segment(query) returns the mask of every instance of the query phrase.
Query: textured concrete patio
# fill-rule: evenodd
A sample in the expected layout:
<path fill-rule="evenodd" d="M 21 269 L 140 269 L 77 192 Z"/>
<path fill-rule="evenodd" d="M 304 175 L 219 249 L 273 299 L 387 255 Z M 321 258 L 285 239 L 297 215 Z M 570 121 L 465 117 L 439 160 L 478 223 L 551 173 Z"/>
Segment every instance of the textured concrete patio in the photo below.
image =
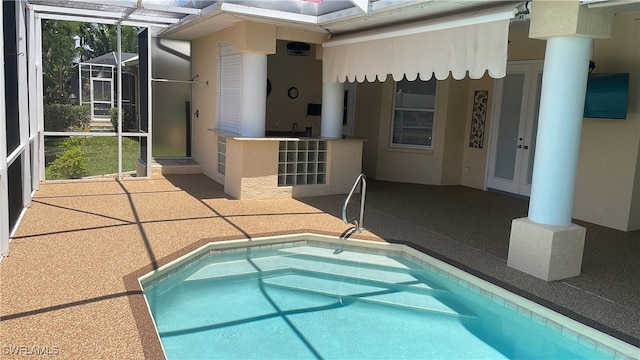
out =
<path fill-rule="evenodd" d="M 24 347 L 21 356 L 37 347 L 44 348 L 57 358 L 123 359 L 158 358 L 162 353 L 136 278 L 208 242 L 278 234 L 305 232 L 339 235 L 348 228 L 339 217 L 344 195 L 296 199 L 240 201 L 229 198 L 220 185 L 201 175 L 170 175 L 165 178 L 48 183 L 42 184 L 11 243 L 11 255 L 0 262 L 0 339 L 4 357 L 10 349 Z M 582 276 L 557 282 L 545 282 L 506 267 L 510 220 L 526 215 L 527 201 L 512 197 L 460 187 L 434 187 L 370 181 L 364 226 L 369 230 L 353 237 L 406 243 L 495 283 L 635 345 L 640 346 L 640 261 L 640 232 L 623 233 L 589 224 L 580 224 L 588 227 Z"/>

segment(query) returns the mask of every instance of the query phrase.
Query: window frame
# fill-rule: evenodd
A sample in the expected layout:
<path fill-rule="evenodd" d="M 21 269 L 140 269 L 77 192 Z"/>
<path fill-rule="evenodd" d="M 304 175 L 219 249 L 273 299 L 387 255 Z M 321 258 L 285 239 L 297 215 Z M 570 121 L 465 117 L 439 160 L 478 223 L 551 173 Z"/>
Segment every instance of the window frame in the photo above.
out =
<path fill-rule="evenodd" d="M 389 143 L 390 148 L 399 149 L 434 150 L 435 135 L 436 131 L 435 131 L 437 120 L 438 96 L 439 92 L 440 82 L 434 77 L 427 81 L 422 80 L 418 77 L 413 81 L 420 81 L 422 82 L 435 81 L 434 105 L 432 109 L 412 108 L 398 108 L 396 105 L 396 94 L 398 85 L 400 81 L 394 81 L 394 86 L 392 96 L 392 115 L 390 124 Z M 398 110 L 403 111 L 412 111 L 429 112 L 433 113 L 433 122 L 431 132 L 431 145 L 426 145 L 404 144 L 394 142 L 394 130 L 396 119 L 396 113 Z M 407 78 L 403 78 L 404 81 Z"/>

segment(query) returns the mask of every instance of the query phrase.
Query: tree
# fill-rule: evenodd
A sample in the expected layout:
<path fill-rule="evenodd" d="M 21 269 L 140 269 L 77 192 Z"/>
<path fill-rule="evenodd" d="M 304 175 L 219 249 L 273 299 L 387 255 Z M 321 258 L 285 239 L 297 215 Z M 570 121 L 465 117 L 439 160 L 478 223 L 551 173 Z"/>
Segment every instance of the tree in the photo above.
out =
<path fill-rule="evenodd" d="M 77 53 L 74 36 L 77 34 L 80 23 L 76 22 L 49 20 L 44 20 L 42 24 L 42 42 L 44 99 L 45 103 L 66 103 L 66 94 L 68 94 L 71 86 L 70 81 L 73 71 L 73 61 Z"/>
<path fill-rule="evenodd" d="M 75 22 L 54 20 L 44 20 L 42 27 L 44 99 L 45 103 L 66 103 L 71 92 L 71 79 L 74 73 L 74 63 L 85 61 L 110 52 L 117 51 L 117 27 L 113 25 Z M 137 27 L 121 27 L 122 51 L 137 53 Z"/>
<path fill-rule="evenodd" d="M 80 39 L 81 46 L 81 61 L 85 61 L 107 53 L 117 51 L 117 28 L 115 25 L 99 24 L 92 24 L 86 23 L 80 27 L 78 35 Z M 134 27 L 122 26 L 121 31 L 122 52 L 137 53 L 137 36 L 138 28 Z"/>

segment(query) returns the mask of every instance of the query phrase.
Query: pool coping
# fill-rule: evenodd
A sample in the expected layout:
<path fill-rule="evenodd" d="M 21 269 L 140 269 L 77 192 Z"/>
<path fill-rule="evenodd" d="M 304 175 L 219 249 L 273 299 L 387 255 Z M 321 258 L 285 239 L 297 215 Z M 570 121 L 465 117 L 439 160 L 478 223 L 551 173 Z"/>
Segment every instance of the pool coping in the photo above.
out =
<path fill-rule="evenodd" d="M 162 281 L 168 277 L 170 272 L 176 271 L 212 253 L 219 252 L 220 254 L 242 251 L 248 247 L 263 249 L 281 248 L 306 245 L 323 246 L 339 246 L 344 250 L 358 250 L 373 254 L 391 254 L 403 256 L 428 268 L 438 274 L 501 306 L 516 311 L 519 315 L 559 333 L 566 338 L 591 348 L 595 351 L 615 359 L 635 359 L 634 354 L 640 354 L 640 349 L 601 330 L 572 318 L 547 305 L 543 305 L 529 298 L 520 291 L 513 291 L 512 286 L 499 285 L 495 283 L 495 279 L 488 280 L 465 267 L 433 254 L 413 244 L 384 242 L 374 239 L 344 239 L 331 234 L 322 234 L 317 231 L 280 234 L 267 234 L 257 237 L 238 239 L 238 236 L 227 238 L 203 239 L 164 258 L 158 262 L 158 267 L 154 269 L 149 265 L 125 277 L 125 286 L 136 294 L 128 297 L 139 330 L 145 356 L 155 358 L 165 355 L 145 297 L 142 292 L 142 285 Z M 135 285 L 135 289 L 128 288 Z"/>

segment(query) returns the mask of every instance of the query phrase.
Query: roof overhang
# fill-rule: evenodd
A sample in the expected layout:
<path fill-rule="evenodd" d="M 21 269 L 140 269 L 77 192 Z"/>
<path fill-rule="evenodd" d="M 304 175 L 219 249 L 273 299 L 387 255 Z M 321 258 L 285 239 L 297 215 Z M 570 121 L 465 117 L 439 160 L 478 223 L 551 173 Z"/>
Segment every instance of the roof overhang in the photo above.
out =
<path fill-rule="evenodd" d="M 340 35 L 432 18 L 490 7 L 505 1 L 495 0 L 443 1 L 435 0 L 112 0 L 108 1 L 96 0 L 25 0 L 30 8 L 43 18 L 113 24 L 156 28 L 157 36 L 185 40 L 191 40 L 232 27 L 235 22 L 248 20 L 269 23 L 288 28 L 336 35 Z"/>
<path fill-rule="evenodd" d="M 329 34 L 335 36 L 381 28 L 485 9 L 507 3 L 525 4 L 531 1 L 473 0 L 458 1 L 428 0 L 107 0 L 25 0 L 29 6 L 44 18 L 112 24 L 156 28 L 157 36 L 185 40 L 191 40 L 232 27 L 235 22 L 246 20 L 269 23 L 288 28 Z M 615 13 L 623 12 L 640 11 L 640 0 L 579 0 L 582 5 L 592 7 L 605 7 Z"/>

